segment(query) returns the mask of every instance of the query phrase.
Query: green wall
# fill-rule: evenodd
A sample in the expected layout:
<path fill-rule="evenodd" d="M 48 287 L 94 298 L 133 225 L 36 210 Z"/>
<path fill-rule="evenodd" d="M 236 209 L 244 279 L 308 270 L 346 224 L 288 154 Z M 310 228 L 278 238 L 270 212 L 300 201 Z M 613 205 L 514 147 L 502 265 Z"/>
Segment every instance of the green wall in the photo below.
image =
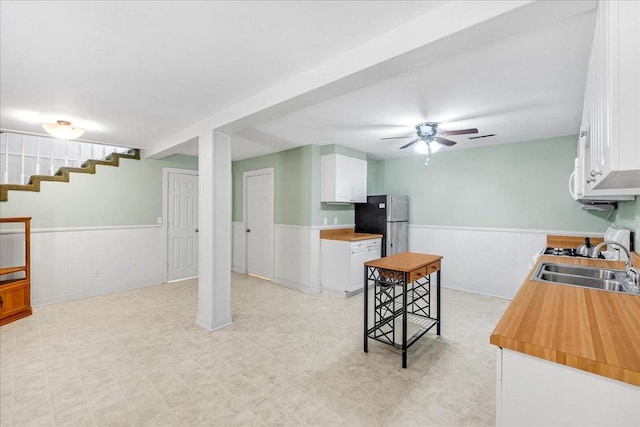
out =
<path fill-rule="evenodd" d="M 233 186 L 233 221 L 243 221 L 243 172 L 273 167 L 275 184 L 275 220 L 276 224 L 301 225 L 309 225 L 311 208 L 310 197 L 311 179 L 312 173 L 311 169 L 312 145 L 298 148 L 239 161 L 232 162 Z"/>
<path fill-rule="evenodd" d="M 617 214 L 615 220 L 615 225 L 632 230 L 635 234 L 634 244 L 635 251 L 640 252 L 640 200 L 638 200 L 640 197 L 636 197 L 636 201 L 620 203 L 618 206 Z"/>
<path fill-rule="evenodd" d="M 97 165 L 96 174 L 71 174 L 69 183 L 51 182 L 41 183 L 41 192 L 9 191 L 9 201 L 0 203 L 0 213 L 2 217 L 32 216 L 32 228 L 54 228 L 156 224 L 157 218 L 162 216 L 162 171 L 164 167 L 198 170 L 198 158 L 193 156 L 174 155 L 164 159 L 158 160 L 141 158 L 141 160 L 121 159 L 119 167 Z"/>
<path fill-rule="evenodd" d="M 612 223 L 637 231 L 640 220 L 639 202 L 621 203 L 617 212 L 609 213 L 584 211 L 570 196 L 568 190 L 568 178 L 573 169 L 577 140 L 575 135 L 555 138 L 490 146 L 464 150 L 441 151 L 431 156 L 429 168 L 424 166 L 425 156 L 419 155 L 389 160 L 368 160 L 368 194 L 405 194 L 410 196 L 410 223 L 416 225 L 476 227 L 602 232 Z M 233 221 L 242 221 L 242 172 L 269 167 L 275 168 L 275 216 L 277 224 L 308 226 L 323 226 L 325 217 L 329 226 L 338 218 L 338 224 L 354 224 L 353 205 L 336 205 L 320 203 L 320 155 L 338 153 L 362 158 L 362 153 L 336 145 L 307 146 L 245 160 L 233 162 Z"/>
<path fill-rule="evenodd" d="M 609 223 L 606 213 L 592 213 L 579 209 L 579 204 L 572 200 L 568 191 L 568 179 L 573 169 L 577 140 L 575 135 L 542 140 L 504 144 L 464 150 L 448 151 L 444 150 L 432 155 L 428 167 L 424 166 L 425 156 L 416 156 L 385 161 L 382 166 L 384 177 L 384 191 L 389 194 L 407 194 L 410 198 L 410 223 L 424 225 L 458 226 L 603 232 Z"/>
<path fill-rule="evenodd" d="M 322 146 L 311 145 L 234 162 L 232 166 L 233 180 L 233 221 L 243 221 L 243 172 L 273 167 L 275 176 L 275 224 L 311 226 L 323 225 L 326 217 L 328 225 L 333 225 L 336 219 L 338 224 L 353 224 L 353 205 L 334 205 L 320 202 L 320 160 L 322 154 L 334 153 L 339 146 Z M 359 153 L 354 150 L 341 150 L 341 154 Z M 359 156 L 363 158 L 363 152 Z"/>

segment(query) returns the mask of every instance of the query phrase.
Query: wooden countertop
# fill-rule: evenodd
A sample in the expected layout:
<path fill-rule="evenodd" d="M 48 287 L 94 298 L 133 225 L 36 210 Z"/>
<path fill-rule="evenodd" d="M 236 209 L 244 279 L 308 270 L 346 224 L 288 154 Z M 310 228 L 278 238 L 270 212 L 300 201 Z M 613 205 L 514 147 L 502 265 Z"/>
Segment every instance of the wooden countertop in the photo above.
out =
<path fill-rule="evenodd" d="M 382 234 L 359 233 L 355 233 L 353 228 L 344 228 L 340 229 L 336 229 L 320 230 L 320 238 L 329 240 L 350 241 L 348 242 L 365 240 L 378 238 L 382 238 Z"/>
<path fill-rule="evenodd" d="M 410 272 L 437 262 L 441 260 L 443 257 L 439 255 L 424 254 L 408 252 L 404 252 L 370 261 L 364 263 L 365 266 L 404 272 Z"/>
<path fill-rule="evenodd" d="M 640 387 L 640 296 L 623 294 L 579 287 L 531 281 L 531 277 L 537 268 L 536 264 L 500 320 L 490 338 L 490 342 L 495 345 L 635 385 Z M 538 262 L 549 262 L 624 269 L 625 263 L 593 259 L 551 256 L 541 256 Z"/>

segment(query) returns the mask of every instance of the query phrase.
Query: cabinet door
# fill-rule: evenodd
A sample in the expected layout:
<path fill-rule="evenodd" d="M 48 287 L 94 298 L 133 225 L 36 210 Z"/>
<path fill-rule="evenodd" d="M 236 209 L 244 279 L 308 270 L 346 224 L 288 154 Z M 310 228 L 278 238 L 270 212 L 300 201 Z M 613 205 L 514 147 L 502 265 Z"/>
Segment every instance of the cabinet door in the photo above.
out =
<path fill-rule="evenodd" d="M 640 194 L 640 103 L 640 80 L 638 76 L 640 72 L 640 3 L 636 1 L 603 1 L 598 3 L 598 10 L 588 74 L 588 85 L 590 112 L 590 141 L 588 167 L 583 170 L 588 190 L 608 190 L 613 196 L 619 190 L 628 190 L 624 194 Z"/>
<path fill-rule="evenodd" d="M 346 156 L 336 155 L 336 184 L 335 201 L 342 202 L 352 202 L 351 191 L 352 172 L 351 167 L 351 158 Z"/>
<path fill-rule="evenodd" d="M 353 158 L 351 160 L 351 201 L 355 203 L 365 203 L 367 198 L 367 161 Z"/>
<path fill-rule="evenodd" d="M 0 286 L 0 323 L 3 323 L 2 320 L 22 313 L 30 313 L 30 303 L 28 283 L 27 280 L 21 280 L 17 282 Z"/>
<path fill-rule="evenodd" d="M 351 202 L 351 166 L 349 157 L 336 154 L 330 154 L 321 156 L 321 202 L 340 202 L 347 203 Z"/>
<path fill-rule="evenodd" d="M 356 245 L 352 245 L 351 249 L 350 270 L 350 282 L 349 291 L 353 291 L 363 287 L 364 279 L 364 264 L 367 260 L 367 250 L 364 243 L 361 242 Z"/>
<path fill-rule="evenodd" d="M 320 251 L 321 261 L 321 275 L 320 279 L 322 291 L 337 295 L 344 296 L 344 292 L 349 289 L 351 277 L 350 261 L 351 259 L 350 248 L 350 242 L 325 239 L 321 239 L 321 247 Z"/>
<path fill-rule="evenodd" d="M 589 169 L 585 170 L 585 178 L 592 189 L 596 187 L 603 177 L 608 174 L 610 162 L 610 144 L 614 136 L 615 126 L 611 126 L 609 118 L 613 112 L 611 99 L 613 95 L 612 90 L 615 85 L 612 79 L 618 78 L 612 72 L 613 61 L 615 60 L 616 52 L 612 52 L 610 48 L 613 44 L 611 38 L 610 26 L 611 26 L 609 2 L 600 2 L 598 9 L 589 70 L 590 98 L 591 131 L 590 140 L 590 162 Z"/>
<path fill-rule="evenodd" d="M 367 243 L 367 254 L 366 261 L 368 261 L 375 260 L 381 258 L 381 239 L 376 239 L 371 241 L 367 241 L 367 242 L 371 242 L 372 244 Z"/>

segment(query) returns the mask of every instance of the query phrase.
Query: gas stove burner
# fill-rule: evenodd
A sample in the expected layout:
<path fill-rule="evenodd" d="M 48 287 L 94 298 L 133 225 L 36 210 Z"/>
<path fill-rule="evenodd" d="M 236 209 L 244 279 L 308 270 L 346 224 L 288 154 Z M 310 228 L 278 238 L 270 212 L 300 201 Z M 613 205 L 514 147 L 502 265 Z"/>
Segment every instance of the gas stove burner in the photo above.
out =
<path fill-rule="evenodd" d="M 547 255 L 565 256 L 574 257 L 589 257 L 587 256 L 578 254 L 577 250 L 574 248 L 557 248 L 547 247 L 542 254 Z M 598 256 L 598 258 L 604 258 L 601 252 Z"/>
<path fill-rule="evenodd" d="M 550 247 L 545 250 L 544 254 L 562 256 L 579 256 L 574 248 L 552 248 Z"/>

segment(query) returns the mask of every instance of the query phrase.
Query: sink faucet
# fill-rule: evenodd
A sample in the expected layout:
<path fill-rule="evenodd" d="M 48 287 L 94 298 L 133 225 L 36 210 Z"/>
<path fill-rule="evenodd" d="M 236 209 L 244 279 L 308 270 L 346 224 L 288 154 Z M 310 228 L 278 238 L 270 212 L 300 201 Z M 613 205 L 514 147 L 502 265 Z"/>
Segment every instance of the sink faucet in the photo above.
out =
<path fill-rule="evenodd" d="M 623 245 L 617 242 L 609 241 L 604 241 L 593 248 L 592 258 L 596 258 L 599 256 L 601 248 L 606 245 L 614 245 L 622 249 L 627 255 L 626 268 L 625 270 L 628 282 L 634 287 L 635 292 L 640 292 L 639 281 L 640 277 L 640 273 L 637 269 L 633 267 L 632 258 L 630 250 Z"/>

